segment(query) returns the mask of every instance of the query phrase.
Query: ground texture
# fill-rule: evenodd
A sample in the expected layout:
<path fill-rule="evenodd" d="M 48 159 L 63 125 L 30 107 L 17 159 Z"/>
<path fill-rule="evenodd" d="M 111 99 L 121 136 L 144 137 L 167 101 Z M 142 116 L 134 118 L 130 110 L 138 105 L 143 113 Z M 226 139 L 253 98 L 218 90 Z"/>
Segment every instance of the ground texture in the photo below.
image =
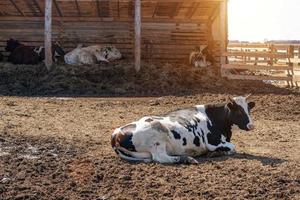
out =
<path fill-rule="evenodd" d="M 300 95 L 298 91 L 277 88 L 256 82 L 233 82 L 202 77 L 200 72 L 191 80 L 181 74 L 166 74 L 167 80 L 175 82 L 160 86 L 164 79 L 157 77 L 156 82 L 152 80 L 145 80 L 137 75 L 130 88 L 119 87 L 118 92 L 125 96 L 127 89 L 129 97 L 143 90 L 149 96 L 154 89 L 153 96 L 178 90 L 178 95 L 168 94 L 161 97 L 147 97 L 137 98 L 131 97 L 107 98 L 83 97 L 79 98 L 47 97 L 20 97 L 20 95 L 41 95 L 45 83 L 24 85 L 20 88 L 26 77 L 17 77 L 14 82 L 9 82 L 13 72 L 9 70 L 1 72 L 2 77 L 7 76 L 6 80 L 0 79 L 2 95 L 16 95 L 20 92 L 19 97 L 0 96 L 0 199 L 191 199 L 300 199 Z M 118 158 L 112 150 L 110 144 L 110 137 L 113 129 L 146 115 L 160 115 L 172 110 L 197 104 L 225 102 L 228 94 L 239 95 L 254 92 L 252 99 L 257 105 L 253 112 L 256 129 L 251 132 L 234 131 L 233 142 L 237 148 L 237 155 L 216 158 L 199 157 L 200 165 L 170 165 L 135 163 L 128 163 Z M 63 89 L 58 86 L 48 89 L 46 95 L 63 95 L 65 90 L 67 96 L 77 95 L 83 88 Z M 67 85 L 70 78 L 60 83 Z M 85 88 L 92 93 L 96 90 Z M 38 81 L 42 76 L 36 75 Z M 109 91 L 101 91 L 108 95 Z"/>

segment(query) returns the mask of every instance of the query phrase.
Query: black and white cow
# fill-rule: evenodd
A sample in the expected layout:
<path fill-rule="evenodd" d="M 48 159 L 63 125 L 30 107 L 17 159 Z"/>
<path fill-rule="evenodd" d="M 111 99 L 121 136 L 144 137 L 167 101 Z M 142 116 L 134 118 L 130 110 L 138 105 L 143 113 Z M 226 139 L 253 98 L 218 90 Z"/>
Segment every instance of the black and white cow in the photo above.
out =
<path fill-rule="evenodd" d="M 13 39 L 7 40 L 7 44 L 5 50 L 10 53 L 9 57 L 8 58 L 8 62 L 10 62 L 14 64 L 23 64 L 28 65 L 33 64 L 37 64 L 41 62 L 45 59 L 45 52 L 43 47 L 37 47 L 29 46 L 22 44 L 17 40 Z M 55 43 L 53 46 L 52 50 L 53 54 L 53 60 L 55 58 L 59 55 L 60 56 L 64 56 L 64 53 L 65 54 L 63 50 L 59 45 Z"/>
<path fill-rule="evenodd" d="M 189 61 L 190 65 L 193 65 L 198 68 L 204 68 L 212 65 L 213 63 L 213 58 L 209 49 L 207 45 L 199 45 L 201 46 L 197 46 L 190 54 Z"/>
<path fill-rule="evenodd" d="M 225 104 L 215 105 L 199 105 L 190 108 L 172 112 L 162 117 L 152 116 L 148 117 L 144 117 L 138 121 L 126 125 L 116 129 L 112 136 L 111 144 L 116 153 L 122 158 L 129 161 L 143 161 L 148 162 L 153 161 L 161 163 L 198 163 L 193 157 L 205 154 L 211 152 L 218 152 L 225 155 L 229 155 L 235 152 L 235 145 L 230 142 L 232 134 L 232 126 L 237 125 L 241 130 L 249 131 L 254 129 L 254 125 L 250 115 L 250 110 L 256 106 L 254 102 L 246 103 L 250 95 L 246 97 L 240 97 L 230 98 L 229 102 Z"/>

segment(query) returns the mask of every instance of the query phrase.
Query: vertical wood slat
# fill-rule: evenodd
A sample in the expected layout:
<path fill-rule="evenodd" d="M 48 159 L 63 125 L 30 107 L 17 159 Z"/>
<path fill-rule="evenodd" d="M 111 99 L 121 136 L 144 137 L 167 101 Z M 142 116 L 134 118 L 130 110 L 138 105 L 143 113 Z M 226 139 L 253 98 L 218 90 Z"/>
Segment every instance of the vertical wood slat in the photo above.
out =
<path fill-rule="evenodd" d="M 141 65 L 141 0 L 135 0 L 135 49 L 134 47 L 135 51 L 135 69 L 137 72 L 140 71 Z"/>
<path fill-rule="evenodd" d="M 221 73 L 224 77 L 224 71 L 222 70 L 222 66 L 226 64 L 227 58 L 224 54 L 227 50 L 227 43 L 228 33 L 227 26 L 228 22 L 227 17 L 227 0 L 225 0 L 220 2 L 220 33 L 221 37 L 220 44 L 221 66 Z"/>
<path fill-rule="evenodd" d="M 52 22 L 52 0 L 46 0 L 45 9 L 45 34 L 44 38 L 45 54 L 45 63 L 48 70 L 51 70 L 53 64 L 52 55 L 52 28 L 51 30 Z"/>

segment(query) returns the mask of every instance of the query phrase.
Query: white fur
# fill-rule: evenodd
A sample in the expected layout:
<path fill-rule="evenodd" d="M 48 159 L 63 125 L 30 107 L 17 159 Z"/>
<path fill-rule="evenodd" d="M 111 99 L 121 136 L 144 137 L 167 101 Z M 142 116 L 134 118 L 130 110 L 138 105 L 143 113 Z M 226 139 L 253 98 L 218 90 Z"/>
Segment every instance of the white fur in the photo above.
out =
<path fill-rule="evenodd" d="M 82 47 L 82 45 L 78 45 L 77 48 L 70 52 L 65 55 L 64 60 L 65 58 L 65 63 L 72 65 L 80 65 L 85 64 L 90 65 L 95 64 L 98 62 L 107 62 L 116 60 L 121 59 L 122 55 L 121 54 L 117 48 L 113 46 L 107 46 L 95 45 L 87 47 Z"/>

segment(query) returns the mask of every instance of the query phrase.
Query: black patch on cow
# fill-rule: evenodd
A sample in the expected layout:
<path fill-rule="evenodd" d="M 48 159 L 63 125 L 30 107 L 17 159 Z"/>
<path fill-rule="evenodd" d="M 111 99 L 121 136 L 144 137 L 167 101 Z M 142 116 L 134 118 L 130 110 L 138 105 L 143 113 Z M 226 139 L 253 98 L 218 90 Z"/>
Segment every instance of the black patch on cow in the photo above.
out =
<path fill-rule="evenodd" d="M 149 118 L 144 121 L 146 122 L 150 122 L 155 121 L 151 118 Z"/>
<path fill-rule="evenodd" d="M 136 151 L 135 147 L 132 142 L 133 132 L 136 128 L 136 124 L 129 124 L 121 128 L 122 133 L 118 133 L 115 139 L 119 144 L 122 147 L 130 151 Z"/>
<path fill-rule="evenodd" d="M 232 124 L 229 120 L 228 118 L 229 114 L 229 109 L 225 107 L 227 106 L 224 104 L 218 104 L 214 105 L 206 105 L 205 107 L 205 111 L 210 121 L 207 122 L 207 129 L 208 127 L 210 133 L 207 134 L 208 143 L 212 145 L 218 145 L 222 142 L 221 137 L 222 133 L 230 142 L 231 134 L 232 136 L 231 128 Z"/>
<path fill-rule="evenodd" d="M 214 151 L 222 151 L 227 152 L 231 150 L 229 147 L 219 147 Z"/>
<path fill-rule="evenodd" d="M 216 128 L 218 127 L 213 126 L 208 122 L 207 121 L 207 126 L 210 131 L 207 135 L 207 139 L 209 144 L 216 146 L 220 144 L 221 142 L 221 132 Z"/>
<path fill-rule="evenodd" d="M 177 140 L 181 139 L 181 135 L 177 132 L 175 130 L 171 130 L 172 133 L 175 139 L 179 139 Z"/>
<path fill-rule="evenodd" d="M 197 146 L 199 147 L 200 145 L 200 139 L 197 135 L 194 139 L 193 143 Z"/>
<path fill-rule="evenodd" d="M 129 132 L 128 132 L 122 136 L 119 142 L 119 145 L 124 148 L 130 151 L 136 151 L 135 147 L 132 142 L 132 140 L 133 134 Z"/>
<path fill-rule="evenodd" d="M 186 138 L 183 138 L 183 144 L 181 145 L 186 146 L 187 145 L 187 141 Z"/>
<path fill-rule="evenodd" d="M 204 135 L 200 136 L 202 137 L 203 143 L 205 143 L 205 139 Z"/>

